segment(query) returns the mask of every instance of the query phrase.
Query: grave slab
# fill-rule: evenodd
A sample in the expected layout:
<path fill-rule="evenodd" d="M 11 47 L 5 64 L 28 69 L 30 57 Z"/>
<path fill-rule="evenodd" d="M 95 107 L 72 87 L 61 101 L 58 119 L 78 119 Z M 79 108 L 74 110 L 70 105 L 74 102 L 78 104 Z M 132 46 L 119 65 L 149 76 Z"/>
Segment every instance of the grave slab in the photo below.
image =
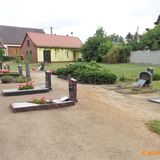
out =
<path fill-rule="evenodd" d="M 5 89 L 1 91 L 2 95 L 5 96 L 12 96 L 25 95 L 32 94 L 43 93 L 51 91 L 47 88 L 43 88 L 37 87 L 37 88 L 25 90 L 11 89 Z"/>
<path fill-rule="evenodd" d="M 70 100 L 62 101 L 60 100 L 62 99 L 55 99 L 50 102 L 45 104 L 37 104 L 29 102 L 14 103 L 13 102 L 10 106 L 13 112 L 21 112 L 26 111 L 41 110 L 50 109 L 59 108 L 71 106 L 75 105 L 75 101 Z"/>
<path fill-rule="evenodd" d="M 160 105 L 160 98 L 152 98 L 154 99 L 149 99 L 148 101 L 156 103 L 159 103 Z"/>

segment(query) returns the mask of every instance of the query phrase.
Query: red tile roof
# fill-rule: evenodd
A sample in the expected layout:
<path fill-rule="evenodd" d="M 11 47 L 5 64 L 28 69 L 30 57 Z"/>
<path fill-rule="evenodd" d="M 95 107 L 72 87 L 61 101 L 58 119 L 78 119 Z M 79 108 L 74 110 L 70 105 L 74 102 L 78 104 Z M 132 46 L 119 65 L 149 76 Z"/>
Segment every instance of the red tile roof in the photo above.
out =
<path fill-rule="evenodd" d="M 66 48 L 81 48 L 82 44 L 81 40 L 77 37 L 67 36 L 54 35 L 48 34 L 37 33 L 29 32 L 27 33 L 28 35 L 36 46 L 41 47 L 49 47 Z"/>

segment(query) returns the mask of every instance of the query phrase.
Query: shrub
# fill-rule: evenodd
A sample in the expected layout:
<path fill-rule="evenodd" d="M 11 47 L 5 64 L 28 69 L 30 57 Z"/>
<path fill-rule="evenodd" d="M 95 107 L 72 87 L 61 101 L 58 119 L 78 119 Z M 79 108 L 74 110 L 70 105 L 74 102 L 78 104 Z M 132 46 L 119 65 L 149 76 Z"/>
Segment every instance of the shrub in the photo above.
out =
<path fill-rule="evenodd" d="M 106 54 L 103 58 L 103 62 L 112 63 L 124 63 L 128 62 L 128 58 L 130 55 L 130 51 L 129 47 L 124 46 L 120 45 L 116 45 L 112 47 L 107 54 L 107 56 Z"/>
<path fill-rule="evenodd" d="M 22 83 L 27 82 L 27 78 L 23 76 L 18 76 L 20 77 L 17 77 L 15 81 L 17 82 L 15 83 Z"/>
<path fill-rule="evenodd" d="M 153 74 L 153 81 L 157 81 L 160 80 L 160 74 L 156 73 L 157 74 Z"/>
<path fill-rule="evenodd" d="M 79 82 L 89 84 L 113 84 L 117 80 L 117 76 L 109 71 L 110 70 L 101 67 L 98 63 L 94 62 L 91 62 L 87 63 L 77 63 L 70 65 L 69 65 L 65 68 L 60 68 L 57 70 L 57 74 L 60 78 L 64 78 L 64 79 L 68 78 L 69 75 L 75 78 Z"/>
<path fill-rule="evenodd" d="M 13 82 L 14 79 L 13 76 L 5 75 L 6 76 L 2 76 L 1 79 L 2 83 L 8 83 Z"/>

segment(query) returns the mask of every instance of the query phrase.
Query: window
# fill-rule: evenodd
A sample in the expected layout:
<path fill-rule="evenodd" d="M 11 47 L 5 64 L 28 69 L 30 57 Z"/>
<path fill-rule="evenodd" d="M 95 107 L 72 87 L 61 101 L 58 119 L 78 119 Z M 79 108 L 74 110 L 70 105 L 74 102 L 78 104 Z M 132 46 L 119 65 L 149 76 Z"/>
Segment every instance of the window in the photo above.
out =
<path fill-rule="evenodd" d="M 30 42 L 31 41 L 27 40 L 27 46 L 30 47 Z"/>
<path fill-rule="evenodd" d="M 68 53 L 70 52 L 67 50 L 66 51 L 66 55 L 68 59 L 69 55 Z"/>

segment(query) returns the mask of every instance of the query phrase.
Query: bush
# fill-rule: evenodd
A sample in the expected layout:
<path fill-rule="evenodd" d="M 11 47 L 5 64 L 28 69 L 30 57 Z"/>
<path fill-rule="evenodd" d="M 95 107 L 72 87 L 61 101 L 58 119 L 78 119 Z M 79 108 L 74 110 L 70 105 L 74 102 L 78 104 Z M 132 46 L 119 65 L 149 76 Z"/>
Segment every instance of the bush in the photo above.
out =
<path fill-rule="evenodd" d="M 129 47 L 124 46 L 120 45 L 116 45 L 112 47 L 107 54 L 107 56 L 106 54 L 103 58 L 103 62 L 112 63 L 124 63 L 128 62 L 128 58 L 130 55 L 130 51 Z"/>
<path fill-rule="evenodd" d="M 14 79 L 13 76 L 5 75 L 7 76 L 2 76 L 1 79 L 2 83 L 8 83 L 13 82 Z"/>
<path fill-rule="evenodd" d="M 89 84 L 113 84 L 117 80 L 117 76 L 109 71 L 108 69 L 103 68 L 98 64 L 95 62 L 91 62 L 89 63 L 77 63 L 70 65 L 69 65 L 65 68 L 59 68 L 57 71 L 57 75 L 61 78 L 67 79 L 69 75 L 74 78 L 77 79 L 78 82 Z"/>
<path fill-rule="evenodd" d="M 160 74 L 155 73 L 157 74 L 153 74 L 153 81 L 157 81 L 160 80 Z"/>
<path fill-rule="evenodd" d="M 17 77 L 15 81 L 17 82 L 15 83 L 22 83 L 27 82 L 27 78 L 23 76 L 18 76 L 20 77 Z"/>

